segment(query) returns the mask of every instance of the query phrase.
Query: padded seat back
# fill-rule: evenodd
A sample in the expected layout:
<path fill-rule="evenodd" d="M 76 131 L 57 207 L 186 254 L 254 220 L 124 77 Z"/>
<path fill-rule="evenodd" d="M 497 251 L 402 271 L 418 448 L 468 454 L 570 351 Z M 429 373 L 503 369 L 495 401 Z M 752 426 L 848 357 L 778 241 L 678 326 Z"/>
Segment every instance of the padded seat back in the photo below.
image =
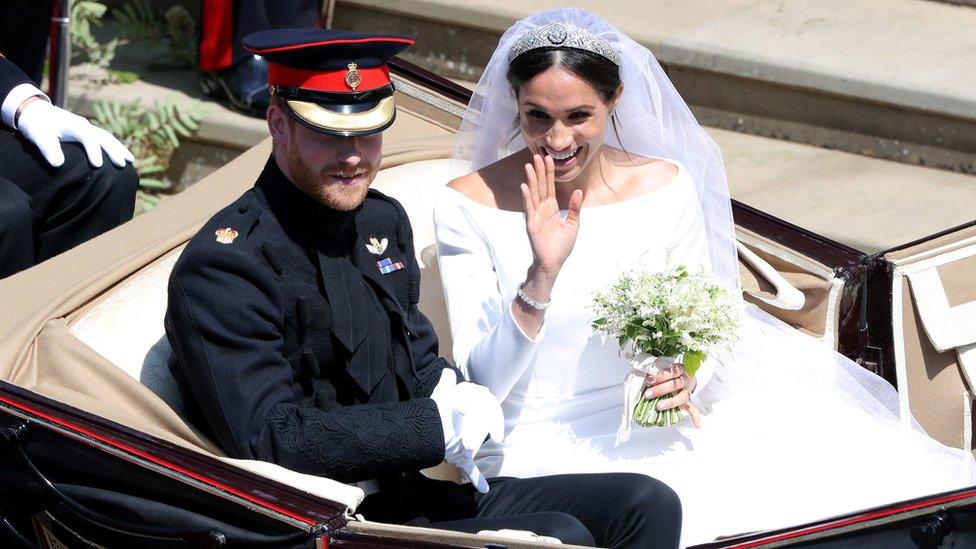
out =
<path fill-rule="evenodd" d="M 180 247 L 125 281 L 68 327 L 72 334 L 133 378 L 150 389 L 183 418 L 185 407 L 176 383 L 167 365 L 173 350 L 166 338 L 163 322 L 167 304 L 167 286 L 170 274 L 184 247 Z"/>

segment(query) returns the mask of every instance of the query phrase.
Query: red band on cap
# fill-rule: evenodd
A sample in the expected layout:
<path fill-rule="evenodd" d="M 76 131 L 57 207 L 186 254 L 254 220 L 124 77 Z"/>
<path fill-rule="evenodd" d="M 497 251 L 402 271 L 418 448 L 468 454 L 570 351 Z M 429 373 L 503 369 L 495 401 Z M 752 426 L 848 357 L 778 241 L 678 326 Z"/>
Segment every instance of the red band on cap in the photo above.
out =
<path fill-rule="evenodd" d="M 354 90 L 349 84 L 347 77 L 351 71 L 347 69 L 328 71 L 305 70 L 269 63 L 269 84 L 273 85 L 297 87 L 310 90 L 328 92 L 349 92 Z M 356 68 L 359 82 L 356 86 L 354 91 L 364 91 L 379 88 L 390 84 L 389 70 L 387 65 L 376 67 Z"/>

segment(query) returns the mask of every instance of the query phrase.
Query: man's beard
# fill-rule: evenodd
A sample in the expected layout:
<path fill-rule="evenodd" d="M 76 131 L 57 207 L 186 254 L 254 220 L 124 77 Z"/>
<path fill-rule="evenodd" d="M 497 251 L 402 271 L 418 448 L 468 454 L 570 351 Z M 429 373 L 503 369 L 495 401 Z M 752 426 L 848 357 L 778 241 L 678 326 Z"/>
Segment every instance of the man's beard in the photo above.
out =
<path fill-rule="evenodd" d="M 370 184 L 375 176 L 374 167 L 366 163 L 359 164 L 355 168 L 349 167 L 330 167 L 317 174 L 312 171 L 297 155 L 288 155 L 289 172 L 293 183 L 309 196 L 329 208 L 339 211 L 350 211 L 356 208 L 363 202 Z M 330 174 L 339 173 L 353 173 L 363 171 L 368 183 L 364 185 L 344 185 L 340 183 L 324 184 Z"/>

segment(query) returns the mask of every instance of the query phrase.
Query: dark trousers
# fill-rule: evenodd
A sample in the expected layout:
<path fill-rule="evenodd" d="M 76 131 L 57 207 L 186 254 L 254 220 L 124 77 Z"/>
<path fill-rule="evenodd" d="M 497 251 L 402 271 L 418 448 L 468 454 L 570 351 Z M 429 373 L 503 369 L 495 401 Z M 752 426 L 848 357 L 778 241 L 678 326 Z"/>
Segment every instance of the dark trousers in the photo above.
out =
<path fill-rule="evenodd" d="M 62 143 L 66 162 L 59 168 L 51 168 L 33 145 L 17 133 L 4 128 L 0 130 L 0 278 L 13 274 L 56 255 L 119 225 L 132 217 L 139 178 L 131 164 L 117 169 L 103 154 L 103 167 L 91 169 L 81 146 L 73 143 Z"/>
<path fill-rule="evenodd" d="M 368 496 L 358 510 L 369 520 L 405 523 L 475 533 L 481 530 L 516 529 L 554 537 L 571 544 L 618 548 L 673 548 L 678 546 L 680 536 L 681 508 L 677 495 L 663 483 L 647 476 L 627 473 L 596 474 L 558 475 L 525 479 L 505 478 L 491 479 L 489 494 L 479 494 L 470 486 L 428 479 L 419 474 L 405 475 L 399 486 Z"/>

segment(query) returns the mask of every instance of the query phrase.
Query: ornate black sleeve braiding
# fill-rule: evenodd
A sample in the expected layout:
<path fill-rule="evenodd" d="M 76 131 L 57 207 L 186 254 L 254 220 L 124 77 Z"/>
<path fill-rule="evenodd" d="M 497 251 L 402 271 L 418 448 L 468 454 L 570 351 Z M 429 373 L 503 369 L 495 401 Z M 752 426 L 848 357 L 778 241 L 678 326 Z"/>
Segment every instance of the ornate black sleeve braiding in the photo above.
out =
<path fill-rule="evenodd" d="M 440 381 L 441 373 L 444 369 L 448 369 L 454 372 L 457 382 L 465 381 L 464 377 L 458 369 L 445 359 L 441 357 L 437 357 L 433 362 L 422 369 L 418 370 L 419 380 L 419 384 L 417 396 L 429 396 L 433 391 L 438 382 Z"/>
<path fill-rule="evenodd" d="M 324 475 L 343 482 L 352 482 L 369 479 L 393 472 L 415 471 L 435 465 L 444 459 L 444 440 L 436 404 L 430 399 L 422 398 L 403 402 L 392 402 L 342 407 L 328 412 L 317 409 L 286 405 L 275 406 L 269 413 L 268 418 L 276 444 L 277 463 L 301 471 Z"/>

